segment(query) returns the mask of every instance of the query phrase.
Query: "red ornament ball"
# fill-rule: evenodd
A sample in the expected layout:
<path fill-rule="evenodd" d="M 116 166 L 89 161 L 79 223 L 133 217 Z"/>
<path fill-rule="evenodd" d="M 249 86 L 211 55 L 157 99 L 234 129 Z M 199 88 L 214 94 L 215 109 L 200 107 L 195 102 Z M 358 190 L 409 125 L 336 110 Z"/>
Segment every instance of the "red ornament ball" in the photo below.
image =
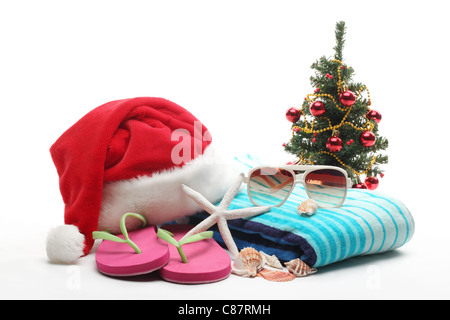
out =
<path fill-rule="evenodd" d="M 316 117 L 320 116 L 324 114 L 326 110 L 325 111 L 325 106 L 323 102 L 319 101 L 314 101 L 310 106 L 309 111 L 310 109 L 311 114 Z"/>
<path fill-rule="evenodd" d="M 287 120 L 293 123 L 298 121 L 300 118 L 302 113 L 300 112 L 302 111 L 293 107 L 289 109 L 288 109 L 286 113 L 286 116 Z"/>
<path fill-rule="evenodd" d="M 373 132 L 369 131 L 365 131 L 361 134 L 360 139 L 360 143 L 365 147 L 370 147 L 374 145 L 376 140 L 376 138 Z"/>
<path fill-rule="evenodd" d="M 342 92 L 339 97 L 340 102 L 346 107 L 350 107 L 351 106 L 355 103 L 356 99 L 356 95 L 351 91 L 347 90 L 347 91 Z"/>
<path fill-rule="evenodd" d="M 353 188 L 360 189 L 367 189 L 367 186 L 363 183 L 357 183 L 359 184 L 355 184 L 351 187 Z"/>
<path fill-rule="evenodd" d="M 326 143 L 326 148 L 331 152 L 337 152 L 341 150 L 342 148 L 342 140 L 338 137 L 329 137 Z"/>
<path fill-rule="evenodd" d="M 375 120 L 378 124 L 380 122 L 382 117 L 380 113 L 378 111 L 374 110 L 369 110 L 366 115 L 367 118 L 371 120 Z"/>
<path fill-rule="evenodd" d="M 379 183 L 379 179 L 374 176 L 370 176 L 372 177 L 366 177 L 365 182 L 365 184 L 369 190 L 374 190 L 378 187 Z"/>

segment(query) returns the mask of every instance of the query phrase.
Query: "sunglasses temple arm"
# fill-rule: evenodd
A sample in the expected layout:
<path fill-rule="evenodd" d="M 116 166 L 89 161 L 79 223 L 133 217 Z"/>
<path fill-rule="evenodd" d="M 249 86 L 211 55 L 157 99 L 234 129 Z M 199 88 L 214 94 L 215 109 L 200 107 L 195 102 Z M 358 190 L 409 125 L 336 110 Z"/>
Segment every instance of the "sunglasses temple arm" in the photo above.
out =
<path fill-rule="evenodd" d="M 351 188 L 353 186 L 352 179 L 351 178 L 347 178 L 347 188 Z"/>

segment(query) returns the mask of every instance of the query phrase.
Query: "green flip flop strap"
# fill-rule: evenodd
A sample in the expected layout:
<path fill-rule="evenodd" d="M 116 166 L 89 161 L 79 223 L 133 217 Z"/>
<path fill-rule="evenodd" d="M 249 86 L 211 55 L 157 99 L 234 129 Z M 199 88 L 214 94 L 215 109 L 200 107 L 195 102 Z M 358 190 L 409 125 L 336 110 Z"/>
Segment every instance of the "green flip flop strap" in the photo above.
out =
<path fill-rule="evenodd" d="M 213 237 L 213 231 L 207 231 L 195 234 L 179 241 L 176 241 L 173 237 L 174 235 L 170 232 L 166 230 L 159 228 L 157 234 L 158 237 L 167 242 L 173 245 L 177 248 L 178 252 L 179 253 L 183 263 L 187 263 L 187 259 L 185 254 L 181 246 L 185 244 L 191 243 L 206 239 L 209 239 Z"/>
<path fill-rule="evenodd" d="M 128 232 L 125 225 L 125 221 L 127 217 L 132 217 L 140 219 L 143 223 L 142 227 L 145 227 L 147 224 L 145 217 L 139 214 L 135 213 L 126 213 L 121 217 L 120 222 L 120 228 L 123 235 L 124 239 L 118 237 L 106 231 L 96 231 L 92 232 L 93 239 L 100 239 L 122 243 L 126 243 L 132 247 L 138 255 L 143 252 L 138 247 L 129 237 Z"/>

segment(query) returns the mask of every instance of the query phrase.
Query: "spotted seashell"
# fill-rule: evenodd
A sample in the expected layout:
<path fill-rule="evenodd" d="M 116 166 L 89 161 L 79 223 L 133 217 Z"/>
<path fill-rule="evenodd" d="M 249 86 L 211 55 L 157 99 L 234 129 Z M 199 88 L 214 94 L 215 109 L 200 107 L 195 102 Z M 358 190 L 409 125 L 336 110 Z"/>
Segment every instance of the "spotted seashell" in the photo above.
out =
<path fill-rule="evenodd" d="M 263 268 L 257 275 L 257 276 L 262 277 L 267 280 L 269 281 L 278 282 L 285 282 L 295 280 L 296 276 L 288 272 Z"/>
<path fill-rule="evenodd" d="M 263 259 L 261 255 L 258 251 L 250 247 L 248 247 L 241 250 L 234 260 L 234 261 L 231 267 L 231 272 L 237 275 L 247 277 L 255 277 L 262 268 L 263 264 Z"/>
<path fill-rule="evenodd" d="M 297 277 L 301 277 L 309 275 L 317 272 L 317 269 L 309 267 L 306 263 L 304 263 L 301 259 L 297 258 L 285 263 L 287 270 L 291 273 Z"/>
<path fill-rule="evenodd" d="M 278 269 L 283 269 L 283 267 L 278 259 L 275 255 L 272 255 L 270 256 L 262 251 L 259 251 L 263 259 L 263 265 L 268 265 L 266 266 L 272 267 Z"/>
<path fill-rule="evenodd" d="M 299 205 L 297 210 L 299 214 L 305 214 L 309 216 L 312 216 L 317 211 L 318 207 L 318 205 L 316 201 L 312 199 L 308 199 L 304 201 Z"/>

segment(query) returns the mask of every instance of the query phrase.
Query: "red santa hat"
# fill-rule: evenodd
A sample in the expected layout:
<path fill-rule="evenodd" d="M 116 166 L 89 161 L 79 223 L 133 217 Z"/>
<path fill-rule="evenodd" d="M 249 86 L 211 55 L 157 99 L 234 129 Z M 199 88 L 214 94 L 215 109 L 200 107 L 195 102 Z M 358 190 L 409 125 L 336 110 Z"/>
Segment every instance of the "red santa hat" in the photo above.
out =
<path fill-rule="evenodd" d="M 181 184 L 185 184 L 199 191 L 210 201 L 219 201 L 234 177 L 232 167 L 225 164 L 212 147 L 209 133 L 205 126 L 187 110 L 172 102 L 161 98 L 141 97 L 108 102 L 98 107 L 87 114 L 60 136 L 50 149 L 51 155 L 58 173 L 60 189 L 65 206 L 65 224 L 52 229 L 47 236 L 47 255 L 52 262 L 72 263 L 81 256 L 89 253 L 93 246 L 92 231 L 103 230 L 118 234 L 120 217 L 127 212 L 136 212 L 145 216 L 149 224 L 156 225 L 198 212 L 200 208 L 181 191 Z M 139 226 L 131 220 L 126 224 L 130 230 Z"/>

